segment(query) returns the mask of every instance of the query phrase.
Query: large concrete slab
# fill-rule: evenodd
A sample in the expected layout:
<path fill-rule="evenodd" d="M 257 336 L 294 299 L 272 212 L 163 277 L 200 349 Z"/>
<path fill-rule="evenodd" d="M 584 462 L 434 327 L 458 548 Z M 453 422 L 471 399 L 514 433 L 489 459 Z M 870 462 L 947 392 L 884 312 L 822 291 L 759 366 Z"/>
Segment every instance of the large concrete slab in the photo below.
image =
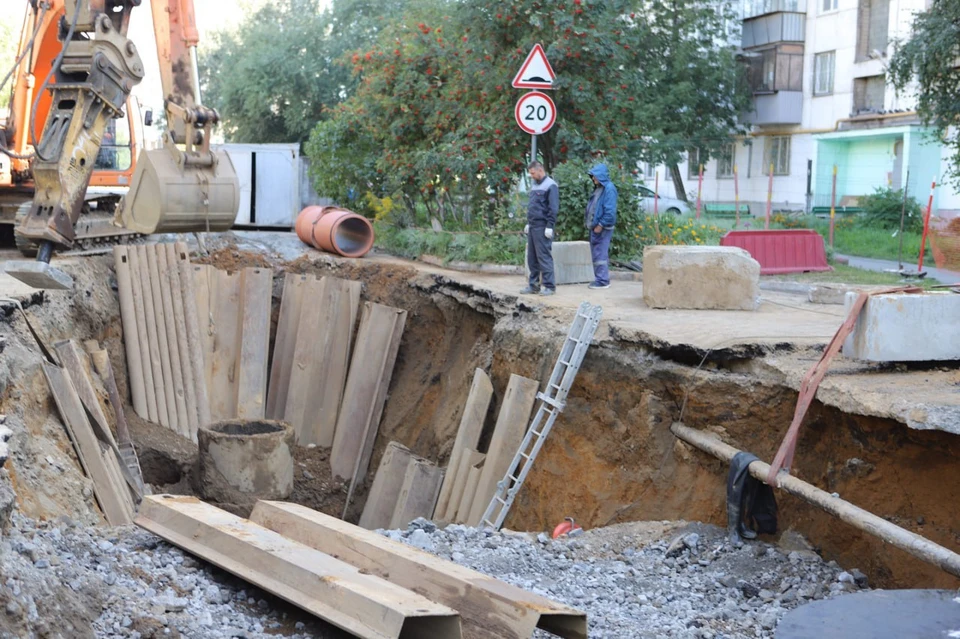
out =
<path fill-rule="evenodd" d="M 649 246 L 644 249 L 643 270 L 644 285 L 643 290 L 644 302 L 652 308 L 710 310 L 755 310 L 759 304 L 759 288 L 760 264 L 745 250 L 735 247 L 695 246 Z"/>
<path fill-rule="evenodd" d="M 960 358 L 960 295 L 945 291 L 916 294 L 888 294 L 871 296 L 861 311 L 853 331 L 843 345 L 843 355 L 854 359 L 877 362 L 911 362 L 956 360 Z M 850 292 L 846 296 L 845 310 L 849 311 L 858 297 L 858 293 Z"/>
<path fill-rule="evenodd" d="M 587 638 L 586 614 L 579 611 L 398 542 L 296 504 L 262 501 L 256 505 L 251 517 L 256 523 L 327 554 L 334 554 L 351 565 L 460 611 L 463 624 L 463 636 L 472 639 L 527 639 L 538 627 L 563 638 Z"/>
<path fill-rule="evenodd" d="M 357 568 L 320 551 L 287 538 L 273 531 L 190 497 L 157 495 L 145 498 L 135 523 L 171 543 L 359 637 L 370 639 L 395 639 L 410 637 L 429 639 L 455 639 L 462 636 L 459 614 L 454 610 Z"/>

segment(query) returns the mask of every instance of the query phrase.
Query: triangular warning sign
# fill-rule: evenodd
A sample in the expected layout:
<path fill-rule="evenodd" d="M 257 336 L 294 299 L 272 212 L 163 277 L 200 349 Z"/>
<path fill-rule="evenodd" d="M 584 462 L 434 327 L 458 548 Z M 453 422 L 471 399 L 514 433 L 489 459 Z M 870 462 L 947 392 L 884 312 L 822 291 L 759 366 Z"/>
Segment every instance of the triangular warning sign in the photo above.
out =
<path fill-rule="evenodd" d="M 552 89 L 556 76 L 547 58 L 543 48 L 539 43 L 534 46 L 512 82 L 512 87 L 519 88 Z"/>

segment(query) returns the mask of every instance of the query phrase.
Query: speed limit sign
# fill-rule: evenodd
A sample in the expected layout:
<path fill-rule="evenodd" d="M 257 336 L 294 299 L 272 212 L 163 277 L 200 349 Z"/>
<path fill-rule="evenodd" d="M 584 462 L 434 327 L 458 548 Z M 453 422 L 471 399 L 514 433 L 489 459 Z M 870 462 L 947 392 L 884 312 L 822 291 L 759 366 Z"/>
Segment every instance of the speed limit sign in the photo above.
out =
<path fill-rule="evenodd" d="M 556 107 L 551 98 L 545 93 L 534 91 L 526 94 L 520 98 L 515 107 L 515 118 L 520 128 L 527 133 L 534 135 L 543 134 L 551 129 L 556 119 Z"/>

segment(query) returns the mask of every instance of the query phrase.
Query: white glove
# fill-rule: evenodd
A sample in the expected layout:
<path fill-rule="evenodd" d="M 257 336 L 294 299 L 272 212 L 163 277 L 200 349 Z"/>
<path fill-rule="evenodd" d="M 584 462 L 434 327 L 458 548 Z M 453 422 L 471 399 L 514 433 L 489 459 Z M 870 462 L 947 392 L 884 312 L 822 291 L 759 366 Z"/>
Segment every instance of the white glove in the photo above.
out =
<path fill-rule="evenodd" d="M 523 230 L 523 234 L 526 235 L 529 233 L 529 224 L 527 225 L 525 225 Z"/>
<path fill-rule="evenodd" d="M 546 228 L 544 233 L 545 237 L 552 240 L 554 235 L 554 230 L 550 228 Z"/>

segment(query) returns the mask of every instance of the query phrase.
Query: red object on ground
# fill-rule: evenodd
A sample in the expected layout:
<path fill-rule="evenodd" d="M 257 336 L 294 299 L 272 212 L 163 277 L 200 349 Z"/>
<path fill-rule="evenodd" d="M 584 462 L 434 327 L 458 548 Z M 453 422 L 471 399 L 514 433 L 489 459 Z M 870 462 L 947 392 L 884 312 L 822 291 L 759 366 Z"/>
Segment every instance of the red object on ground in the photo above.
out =
<path fill-rule="evenodd" d="M 296 220 L 295 229 L 298 236 L 303 242 L 321 250 L 352 258 L 362 257 L 372 248 L 374 241 L 374 231 L 370 222 L 364 217 L 346 209 L 333 206 L 308 206 L 300 212 Z"/>
<path fill-rule="evenodd" d="M 552 534 L 552 538 L 556 539 L 563 535 L 567 535 L 576 530 L 582 530 L 581 526 L 576 524 L 573 518 L 567 517 L 564 522 L 556 526 Z"/>
<path fill-rule="evenodd" d="M 729 231 L 721 238 L 720 245 L 740 247 L 748 251 L 752 257 L 760 263 L 762 275 L 833 270 L 827 263 L 823 238 L 818 232 L 808 229 Z"/>
<path fill-rule="evenodd" d="M 930 221 L 932 210 L 932 206 L 935 193 L 936 183 L 936 177 L 932 183 L 931 191 L 925 216 L 920 250 L 918 264 L 918 273 L 923 272 L 923 264 L 927 237 L 930 225 Z"/>

